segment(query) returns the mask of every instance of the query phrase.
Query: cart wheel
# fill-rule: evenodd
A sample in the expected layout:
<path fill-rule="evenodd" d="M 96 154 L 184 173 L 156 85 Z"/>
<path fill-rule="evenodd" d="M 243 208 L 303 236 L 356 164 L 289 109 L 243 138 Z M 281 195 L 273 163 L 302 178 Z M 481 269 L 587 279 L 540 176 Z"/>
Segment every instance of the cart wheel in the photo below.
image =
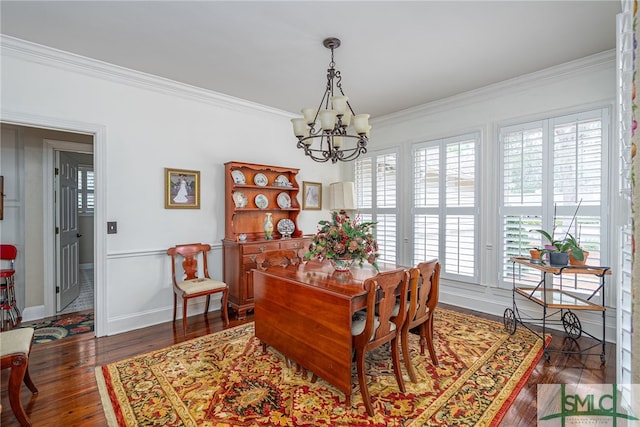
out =
<path fill-rule="evenodd" d="M 550 357 L 551 359 L 550 353 L 548 351 L 544 351 L 544 357 L 546 362 L 549 363 L 550 361 Z"/>
<path fill-rule="evenodd" d="M 562 315 L 562 321 L 564 329 L 568 336 L 574 339 L 580 338 L 582 331 L 580 322 L 577 316 L 569 310 Z"/>
<path fill-rule="evenodd" d="M 512 335 L 515 333 L 516 329 L 516 322 L 515 315 L 514 311 L 510 308 L 508 308 L 504 310 L 503 321 L 505 331 Z"/>

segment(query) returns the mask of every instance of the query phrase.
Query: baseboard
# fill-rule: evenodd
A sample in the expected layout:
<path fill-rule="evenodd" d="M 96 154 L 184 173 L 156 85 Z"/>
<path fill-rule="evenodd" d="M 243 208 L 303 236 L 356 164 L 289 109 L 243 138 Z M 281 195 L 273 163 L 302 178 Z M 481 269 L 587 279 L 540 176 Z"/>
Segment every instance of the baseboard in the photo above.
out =
<path fill-rule="evenodd" d="M 173 306 L 151 311 L 136 313 L 130 315 L 107 319 L 107 326 L 104 335 L 114 335 L 171 321 L 173 317 Z M 196 313 L 203 313 L 206 299 L 202 298 L 202 302 L 190 302 L 188 308 L 188 317 L 192 316 Z M 220 311 L 221 305 L 221 299 L 212 295 L 210 303 L 209 312 Z M 182 306 L 179 301 L 177 309 L 178 309 L 176 321 L 180 321 L 180 328 L 182 328 L 181 324 L 182 314 Z"/>
<path fill-rule="evenodd" d="M 23 310 L 22 315 L 22 322 L 28 322 L 36 320 L 42 320 L 45 316 L 45 308 L 43 304 L 39 306 L 27 307 Z"/>

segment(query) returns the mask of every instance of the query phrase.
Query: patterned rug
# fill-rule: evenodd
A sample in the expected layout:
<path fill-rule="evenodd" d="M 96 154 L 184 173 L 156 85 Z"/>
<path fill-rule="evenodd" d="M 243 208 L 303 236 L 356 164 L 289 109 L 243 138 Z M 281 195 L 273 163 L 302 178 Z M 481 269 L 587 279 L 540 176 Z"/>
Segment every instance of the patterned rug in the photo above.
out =
<path fill-rule="evenodd" d="M 94 315 L 91 311 L 90 313 L 76 313 L 68 315 L 61 315 L 54 319 L 21 325 L 20 327 L 31 327 L 35 329 L 34 336 L 34 343 L 36 344 L 49 342 L 71 336 L 94 331 Z"/>
<path fill-rule="evenodd" d="M 376 415 L 369 418 L 360 396 L 354 367 L 352 405 L 346 408 L 344 394 L 319 378 L 316 384 L 293 367 L 289 368 L 281 354 L 272 349 L 263 355 L 261 343 L 254 337 L 254 324 L 250 323 L 108 365 L 96 368 L 96 375 L 109 426 L 139 426 L 148 425 L 181 426 L 436 426 L 497 426 L 541 357 L 541 340 L 521 327 L 512 336 L 504 331 L 502 324 L 438 308 L 435 314 L 435 346 L 440 366 L 432 366 L 429 355 L 420 356 L 418 337 L 412 333 L 410 339 L 411 355 L 418 377 L 418 383 L 411 383 L 405 372 L 406 393 L 399 392 L 391 365 L 389 347 L 383 347 L 367 354 L 369 389 Z"/>

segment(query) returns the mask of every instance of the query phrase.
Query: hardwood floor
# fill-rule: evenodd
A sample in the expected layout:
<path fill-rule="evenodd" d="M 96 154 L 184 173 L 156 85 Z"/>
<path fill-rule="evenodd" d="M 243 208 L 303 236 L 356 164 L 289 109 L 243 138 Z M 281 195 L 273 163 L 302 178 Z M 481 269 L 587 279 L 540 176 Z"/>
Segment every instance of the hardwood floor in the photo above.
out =
<path fill-rule="evenodd" d="M 95 338 L 90 334 L 79 335 L 43 344 L 34 344 L 31 354 L 29 367 L 32 378 L 40 393 L 34 397 L 24 385 L 22 389 L 22 402 L 34 426 L 102 426 L 106 424 L 95 378 L 95 367 L 156 349 L 165 347 L 223 329 L 219 313 L 213 312 L 206 318 L 201 315 L 190 317 L 187 337 L 182 335 L 181 322 L 176 322 L 175 326 L 170 322 L 110 337 Z M 536 426 L 536 408 L 537 384 L 551 383 L 615 383 L 615 346 L 607 343 L 606 348 L 606 367 L 600 367 L 600 357 L 552 353 L 550 363 L 541 360 L 505 416 L 502 426 Z M 19 425 L 11 410 L 7 394 L 8 370 L 2 370 L 1 413 L 0 425 L 7 427 Z M 502 323 L 502 318 L 483 314 L 441 304 L 442 307 L 473 314 Z M 563 334 L 557 333 L 554 337 L 551 348 L 560 349 L 564 342 Z M 246 321 L 231 320 L 230 327 L 253 320 L 253 315 L 249 314 Z M 581 338 L 580 345 L 587 346 L 591 341 Z"/>

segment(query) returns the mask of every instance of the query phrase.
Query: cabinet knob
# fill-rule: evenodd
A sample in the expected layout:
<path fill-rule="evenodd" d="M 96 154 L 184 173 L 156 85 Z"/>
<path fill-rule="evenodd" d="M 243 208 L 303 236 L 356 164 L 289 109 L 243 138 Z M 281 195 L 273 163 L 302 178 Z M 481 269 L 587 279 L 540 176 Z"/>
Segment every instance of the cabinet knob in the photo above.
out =
<path fill-rule="evenodd" d="M 300 244 L 299 243 L 295 243 L 293 247 L 295 248 L 293 249 L 297 249 L 300 248 Z"/>
<path fill-rule="evenodd" d="M 264 246 L 260 246 L 259 248 L 260 252 L 264 252 L 266 249 L 266 247 Z"/>
<path fill-rule="evenodd" d="M 249 258 L 252 263 L 256 262 L 256 257 L 255 255 L 251 255 Z"/>

